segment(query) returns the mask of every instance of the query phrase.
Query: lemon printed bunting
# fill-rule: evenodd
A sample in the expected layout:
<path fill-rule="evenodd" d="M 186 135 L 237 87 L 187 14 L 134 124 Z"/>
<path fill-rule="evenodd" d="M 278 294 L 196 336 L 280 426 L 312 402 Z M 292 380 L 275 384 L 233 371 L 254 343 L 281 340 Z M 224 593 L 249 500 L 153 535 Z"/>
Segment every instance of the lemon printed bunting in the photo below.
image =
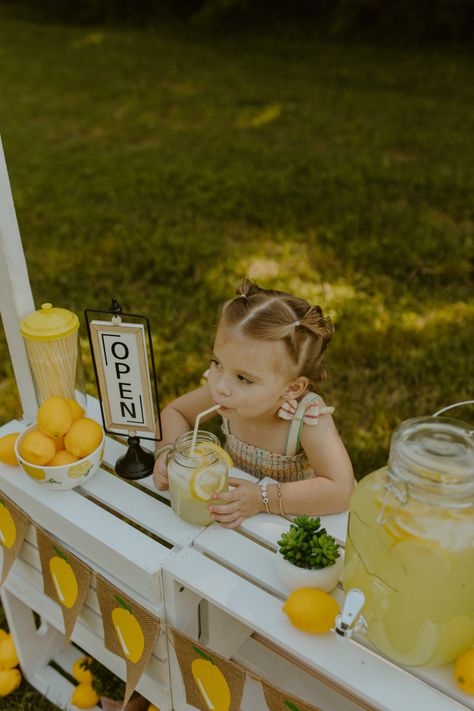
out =
<path fill-rule="evenodd" d="M 193 645 L 193 649 L 201 656 L 192 661 L 191 670 L 195 681 L 209 711 L 229 711 L 231 698 L 229 687 L 225 678 L 218 666 L 215 665 L 212 658 L 207 655 L 199 648 Z"/>
<path fill-rule="evenodd" d="M 204 649 L 187 636 L 168 626 L 171 631 L 175 650 L 185 686 L 187 704 L 203 711 L 240 711 L 245 681 L 245 670 L 234 662 L 225 659 L 208 649 Z"/>
<path fill-rule="evenodd" d="M 132 694 L 149 660 L 158 637 L 160 626 L 160 620 L 100 575 L 96 573 L 96 590 L 103 622 L 104 636 L 104 642 L 107 649 L 125 660 L 127 672 L 124 707 Z"/>
<path fill-rule="evenodd" d="M 91 578 L 91 571 L 83 562 L 69 551 L 65 549 L 52 537 L 42 529 L 37 528 L 36 535 L 43 577 L 44 593 L 53 600 L 60 605 L 63 617 L 66 641 L 69 641 L 78 616 L 83 606 L 89 590 Z"/>
<path fill-rule="evenodd" d="M 29 521 L 28 515 L 24 511 L 18 507 L 0 490 L 0 543 L 3 555 L 0 583 L 2 585 L 23 544 L 28 529 Z"/>
<path fill-rule="evenodd" d="M 114 627 L 125 657 L 134 663 L 138 662 L 142 655 L 144 650 L 144 635 L 141 627 L 128 604 L 118 595 L 114 595 L 115 599 L 119 606 L 114 608 L 112 612 L 112 619 Z"/>
<path fill-rule="evenodd" d="M 66 557 L 54 544 L 52 547 L 56 555 L 49 560 L 49 568 L 55 587 L 58 599 L 61 604 L 68 608 L 72 608 L 77 600 L 78 590 L 78 584 L 73 570 Z"/>
<path fill-rule="evenodd" d="M 16 528 L 14 520 L 4 501 L 0 498 L 0 541 L 3 546 L 10 549 L 14 545 L 16 537 Z"/>
<path fill-rule="evenodd" d="M 268 706 L 269 711 L 322 711 L 320 708 L 315 706 L 295 697 L 291 696 L 286 692 L 271 684 L 265 680 L 261 680 L 265 700 Z"/>

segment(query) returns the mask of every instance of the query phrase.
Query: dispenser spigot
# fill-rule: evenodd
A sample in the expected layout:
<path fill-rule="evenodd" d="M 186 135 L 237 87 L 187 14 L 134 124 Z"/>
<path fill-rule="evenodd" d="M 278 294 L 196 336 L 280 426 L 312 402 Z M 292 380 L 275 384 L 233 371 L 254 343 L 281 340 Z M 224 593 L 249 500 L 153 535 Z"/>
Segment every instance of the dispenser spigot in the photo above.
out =
<path fill-rule="evenodd" d="M 365 603 L 365 597 L 362 591 L 357 588 L 352 588 L 347 592 L 342 612 L 336 617 L 335 626 L 335 632 L 339 635 L 345 638 L 350 638 L 355 631 L 367 632 L 367 623 L 364 617 L 359 614 Z"/>

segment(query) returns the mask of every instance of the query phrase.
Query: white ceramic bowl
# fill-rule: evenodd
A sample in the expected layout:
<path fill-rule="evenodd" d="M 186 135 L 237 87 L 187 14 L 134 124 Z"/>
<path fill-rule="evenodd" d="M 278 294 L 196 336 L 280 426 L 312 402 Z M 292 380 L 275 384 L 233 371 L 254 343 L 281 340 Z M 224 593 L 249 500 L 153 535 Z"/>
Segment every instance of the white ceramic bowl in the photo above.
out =
<path fill-rule="evenodd" d="M 328 567 L 320 569 L 309 569 L 301 568 L 288 561 L 277 551 L 276 556 L 276 570 L 279 577 L 286 589 L 290 592 L 297 589 L 310 587 L 317 588 L 326 592 L 329 592 L 335 588 L 341 576 L 343 569 L 343 553 L 341 549 L 339 556 L 334 564 Z"/>
<path fill-rule="evenodd" d="M 105 440 L 103 429 L 101 442 L 97 448 L 87 456 L 75 462 L 66 465 L 54 466 L 41 466 L 32 464 L 26 461 L 20 454 L 19 449 L 21 443 L 27 432 L 37 428 L 36 423 L 26 429 L 17 439 L 15 443 L 15 451 L 20 465 L 27 475 L 39 484 L 44 485 L 51 489 L 58 490 L 65 490 L 74 488 L 82 484 L 85 480 L 89 480 L 98 470 L 103 459 Z"/>

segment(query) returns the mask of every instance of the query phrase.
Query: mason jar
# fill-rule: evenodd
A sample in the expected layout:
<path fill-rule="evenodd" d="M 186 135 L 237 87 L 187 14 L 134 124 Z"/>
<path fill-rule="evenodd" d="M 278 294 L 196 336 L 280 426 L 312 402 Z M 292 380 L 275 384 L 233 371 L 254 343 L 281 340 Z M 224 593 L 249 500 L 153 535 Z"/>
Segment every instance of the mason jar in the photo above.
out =
<path fill-rule="evenodd" d="M 347 544 L 345 552 L 344 589 L 359 588 L 364 593 L 366 601 L 363 613 L 368 625 L 367 636 L 381 652 L 396 662 L 408 665 L 435 666 L 450 662 L 474 643 L 474 431 L 468 424 L 442 417 L 408 419 L 394 431 L 391 441 L 388 465 L 366 476 L 354 490 L 351 498 Z"/>
<path fill-rule="evenodd" d="M 221 448 L 218 438 L 210 432 L 198 430 L 193 455 L 191 451 L 193 432 L 187 432 L 179 436 L 170 449 L 170 453 L 168 457 L 168 474 L 171 506 L 175 513 L 187 522 L 198 525 L 208 525 L 211 521 L 208 507 L 215 493 L 228 490 L 228 470 L 232 463 L 228 454 Z"/>

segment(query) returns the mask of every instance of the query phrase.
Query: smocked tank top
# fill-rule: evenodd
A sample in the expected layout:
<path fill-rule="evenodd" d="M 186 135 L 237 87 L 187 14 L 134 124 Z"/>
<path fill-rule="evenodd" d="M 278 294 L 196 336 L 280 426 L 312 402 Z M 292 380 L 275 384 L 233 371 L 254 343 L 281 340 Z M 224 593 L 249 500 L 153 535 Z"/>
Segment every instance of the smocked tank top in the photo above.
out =
<path fill-rule="evenodd" d="M 313 478 L 315 474 L 307 456 L 300 446 L 300 435 L 303 424 L 317 425 L 319 416 L 332 413 L 335 408 L 320 405 L 321 397 L 315 393 L 309 392 L 299 402 L 285 403 L 278 413 L 280 417 L 290 420 L 286 446 L 284 454 L 271 452 L 246 443 L 239 439 L 231 433 L 228 420 L 223 418 L 222 429 L 226 442 L 225 447 L 232 459 L 235 467 L 251 474 L 259 479 L 270 477 L 281 482 L 290 482 Z"/>

